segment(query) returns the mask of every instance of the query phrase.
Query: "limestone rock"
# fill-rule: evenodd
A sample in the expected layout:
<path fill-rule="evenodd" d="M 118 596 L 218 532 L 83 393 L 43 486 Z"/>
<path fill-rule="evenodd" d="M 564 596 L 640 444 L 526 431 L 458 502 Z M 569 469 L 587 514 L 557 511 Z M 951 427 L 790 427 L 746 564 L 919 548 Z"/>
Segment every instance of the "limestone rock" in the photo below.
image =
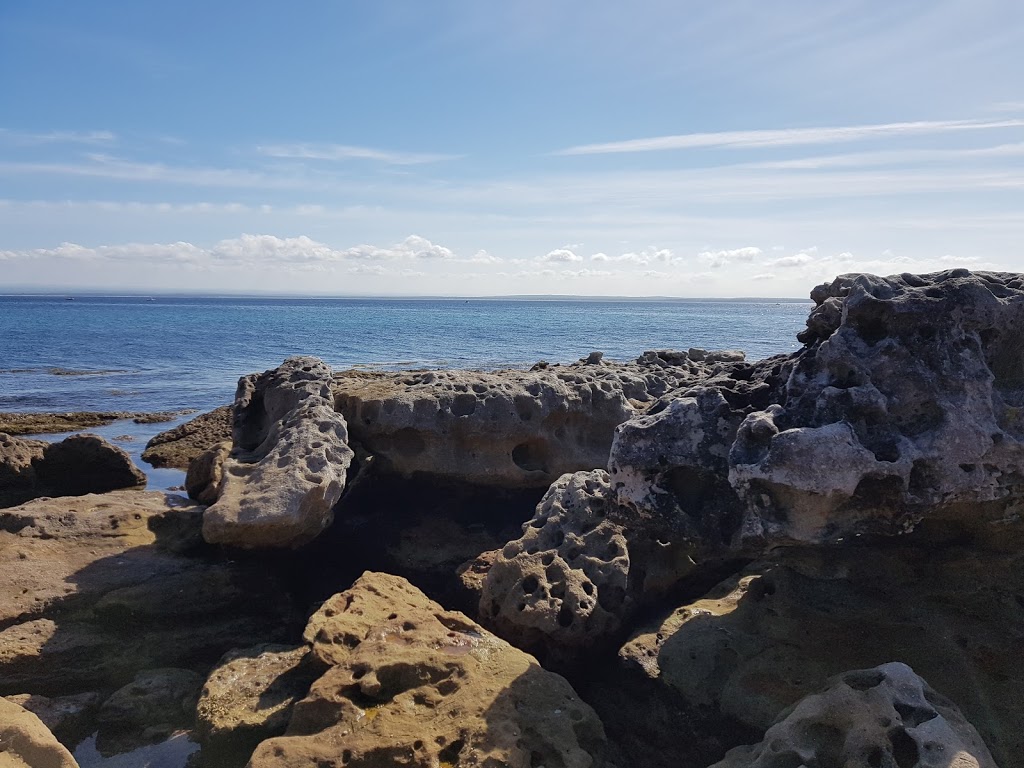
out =
<path fill-rule="evenodd" d="M 1017 597 L 1024 592 L 1024 561 L 1021 532 L 1005 526 L 999 537 L 1006 540 L 1004 551 L 958 545 L 955 530 L 944 540 L 920 540 L 925 528 L 883 548 L 863 546 L 779 551 L 721 583 L 703 598 L 686 603 L 636 632 L 619 652 L 625 676 L 655 681 L 666 699 L 696 716 L 712 717 L 764 732 L 783 708 L 820 689 L 829 678 L 846 670 L 871 667 L 893 660 L 908 664 L 956 703 L 981 733 L 999 764 L 1011 766 L 1024 751 L 1024 672 L 1019 665 L 1019 650 L 1024 642 L 1024 617 Z"/>
<path fill-rule="evenodd" d="M 32 693 L 55 696 L 68 692 L 107 689 L 127 684 L 140 669 L 214 662 L 227 650 L 252 641 L 253 636 L 274 639 L 285 631 L 291 613 L 283 591 L 264 565 L 217 562 L 191 554 L 201 546 L 201 507 L 158 492 L 117 491 L 106 494 L 36 500 L 0 512 L 0 649 L 0 695 Z"/>
<path fill-rule="evenodd" d="M 93 493 L 102 493 L 123 488 L 144 487 L 147 481 L 145 474 L 135 466 L 127 452 L 96 435 L 88 434 L 78 434 L 69 437 L 60 442 L 48 444 L 44 450 L 42 458 L 34 463 L 38 482 L 46 490 L 48 495 L 59 496 L 77 496 Z"/>
<path fill-rule="evenodd" d="M 234 405 L 233 450 L 225 461 L 217 501 L 205 511 L 203 533 L 208 542 L 248 548 L 297 547 L 312 540 L 328 526 L 333 518 L 332 508 L 341 495 L 353 453 L 347 444 L 348 436 L 345 419 L 334 410 L 330 387 L 332 370 L 317 358 L 296 357 L 286 360 L 279 368 L 241 378 Z"/>
<path fill-rule="evenodd" d="M 610 491 L 607 472 L 599 471 L 564 475 L 555 482 L 538 506 L 534 518 L 523 525 L 523 537 L 509 543 L 495 555 L 483 582 L 479 608 L 481 617 L 503 636 L 519 646 L 528 648 L 543 644 L 579 649 L 613 635 L 619 629 L 622 617 L 631 609 L 630 558 L 622 526 L 608 519 Z"/>
<path fill-rule="evenodd" d="M 591 709 L 579 699 L 564 679 L 539 667 L 532 658 L 503 642 L 459 613 L 446 611 L 399 577 L 366 572 L 352 588 L 329 599 L 308 623 L 305 636 L 317 657 L 330 667 L 301 702 L 296 703 L 286 736 L 263 741 L 249 762 L 253 768 L 334 763 L 352 768 L 397 764 L 426 768 L 441 765 L 586 768 L 606 765 L 604 730 Z"/>
<path fill-rule="evenodd" d="M 39 441 L 22 439 L 0 432 L 0 507 L 7 507 L 22 503 L 36 496 L 37 479 L 33 464 L 42 458 L 46 443 Z"/>
<path fill-rule="evenodd" d="M 61 745 L 35 715 L 13 703 L 0 698 L 0 766 L 7 768 L 78 768 L 78 764 L 67 749 Z"/>
<path fill-rule="evenodd" d="M 212 411 L 202 414 L 179 426 L 154 436 L 147 444 L 142 454 L 142 460 L 155 467 L 171 467 L 187 471 L 192 461 L 208 449 L 220 442 L 231 439 L 233 416 L 231 406 L 223 406 Z"/>
<path fill-rule="evenodd" d="M 323 667 L 316 663 L 307 646 L 264 644 L 252 648 L 233 650 L 224 656 L 206 680 L 196 710 L 196 733 L 204 744 L 226 743 L 251 750 L 264 739 L 283 734 L 290 719 L 294 703 L 306 695 L 312 682 L 323 672 Z"/>
<path fill-rule="evenodd" d="M 712 768 L 775 768 L 780 765 L 903 766 L 915 768 L 998 768 L 978 733 L 951 702 L 935 692 L 904 663 L 888 663 L 874 668 L 847 672 L 832 680 L 826 690 L 806 697 L 780 716 L 759 745 L 736 748 Z"/>
<path fill-rule="evenodd" d="M 801 338 L 807 345 L 786 385 L 785 395 L 774 407 L 747 417 L 730 452 L 730 481 L 747 504 L 742 536 L 755 541 L 831 541 L 866 533 L 900 534 L 914 527 L 924 516 L 956 520 L 968 527 L 1003 518 L 1007 506 L 1020 498 L 1019 477 L 1024 468 L 1024 353 L 1018 341 L 1024 329 L 1024 276 L 957 270 L 925 275 L 845 275 L 813 292 L 817 305 Z"/>
<path fill-rule="evenodd" d="M 636 363 L 587 362 L 522 371 L 477 372 L 473 371 L 376 372 L 348 371 L 335 375 L 336 408 L 345 415 L 353 438 L 397 474 L 408 476 L 418 473 L 477 485 L 517 488 L 546 487 L 564 473 L 606 467 L 614 427 L 650 406 L 660 396 L 707 373 L 707 366 L 682 359 L 671 365 L 655 353 Z"/>

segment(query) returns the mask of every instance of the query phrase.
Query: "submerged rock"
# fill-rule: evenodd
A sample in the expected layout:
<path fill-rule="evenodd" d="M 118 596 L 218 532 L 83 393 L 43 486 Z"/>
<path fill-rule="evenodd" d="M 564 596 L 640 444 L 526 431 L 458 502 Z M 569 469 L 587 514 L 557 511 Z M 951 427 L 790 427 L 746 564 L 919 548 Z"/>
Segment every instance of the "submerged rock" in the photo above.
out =
<path fill-rule="evenodd" d="M 904 663 L 887 663 L 875 668 L 847 672 L 832 680 L 826 690 L 806 697 L 781 714 L 759 745 L 735 748 L 711 768 L 775 768 L 782 765 L 905 766 L 916 768 L 998 768 L 978 733 L 953 704 L 933 690 Z"/>
<path fill-rule="evenodd" d="M 6 768 L 78 768 L 78 764 L 67 749 L 59 743 L 36 715 L 9 701 L 0 698 L 0 764 Z"/>
<path fill-rule="evenodd" d="M 248 548 L 297 547 L 314 539 L 333 521 L 333 506 L 341 496 L 353 453 L 347 444 L 348 434 L 344 417 L 334 411 L 330 388 L 331 369 L 315 357 L 293 357 L 274 370 L 241 378 L 234 406 L 233 450 L 223 461 L 216 499 L 204 515 L 203 534 L 208 542 Z"/>
<path fill-rule="evenodd" d="M 329 668 L 295 707 L 285 736 L 261 742 L 249 764 L 255 768 L 339 763 L 354 768 L 397 764 L 427 768 L 442 765 L 502 765 L 519 768 L 544 765 L 583 768 L 604 766 L 606 744 L 601 724 L 564 679 L 539 667 L 532 658 L 508 645 L 459 613 L 446 611 L 399 577 L 366 572 L 352 588 L 329 599 L 311 619 L 304 634 L 316 657 Z"/>

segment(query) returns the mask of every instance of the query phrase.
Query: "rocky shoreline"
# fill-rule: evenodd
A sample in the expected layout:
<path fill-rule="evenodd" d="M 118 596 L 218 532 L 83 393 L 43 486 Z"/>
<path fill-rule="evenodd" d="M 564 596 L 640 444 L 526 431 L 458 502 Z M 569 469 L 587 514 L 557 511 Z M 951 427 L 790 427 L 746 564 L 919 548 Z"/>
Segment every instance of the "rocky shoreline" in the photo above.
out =
<path fill-rule="evenodd" d="M 816 288 L 800 351 L 751 363 L 738 351 L 649 350 L 627 364 L 594 353 L 569 366 L 540 363 L 528 371 L 334 371 L 314 357 L 293 357 L 274 370 L 242 376 L 233 406 L 204 414 L 151 440 L 143 456 L 150 464 L 185 469 L 188 496 L 142 491 L 146 479 L 121 450 L 92 435 L 47 444 L 0 433 L 0 753 L 31 766 L 74 766 L 74 747 L 92 733 L 101 756 L 189 737 L 201 746 L 185 753 L 190 766 L 415 766 L 817 768 L 1024 767 L 1024 519 L 1024 275 L 954 270 L 930 275 L 846 275 Z"/>

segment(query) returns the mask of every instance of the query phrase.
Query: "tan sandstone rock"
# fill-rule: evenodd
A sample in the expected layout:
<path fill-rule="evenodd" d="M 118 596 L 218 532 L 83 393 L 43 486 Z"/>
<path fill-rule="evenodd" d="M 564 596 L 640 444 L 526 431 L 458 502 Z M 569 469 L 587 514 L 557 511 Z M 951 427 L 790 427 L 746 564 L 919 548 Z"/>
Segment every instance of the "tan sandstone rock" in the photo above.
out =
<path fill-rule="evenodd" d="M 0 699 L 0 768 L 78 768 L 78 764 L 67 749 L 60 744 L 36 716 L 14 703 Z"/>
<path fill-rule="evenodd" d="M 36 500 L 0 512 L 0 667 L 0 695 L 30 693 L 48 695 L 116 688 L 129 682 L 141 669 L 216 661 L 226 650 L 250 642 L 254 636 L 272 639 L 284 632 L 290 611 L 283 592 L 263 565 L 214 562 L 193 551 L 202 548 L 201 527 L 202 507 L 159 492 L 117 491 L 106 494 Z"/>
<path fill-rule="evenodd" d="M 348 590 L 329 599 L 310 621 L 305 633 L 315 655 L 330 667 L 296 706 L 286 735 L 260 743 L 250 763 L 253 768 L 318 764 L 365 768 L 372 766 L 399 765 L 433 768 L 440 766 L 484 766 L 589 768 L 606 764 L 603 756 L 606 745 L 601 724 L 564 679 L 539 667 L 532 658 L 508 645 L 459 613 L 446 611 L 399 577 L 367 572 Z"/>
<path fill-rule="evenodd" d="M 22 503 L 36 496 L 37 482 L 33 462 L 40 460 L 47 444 L 41 441 L 22 439 L 0 432 L 0 507 L 7 507 Z"/>
<path fill-rule="evenodd" d="M 241 378 L 234 406 L 233 452 L 224 460 L 216 501 L 204 514 L 203 534 L 208 542 L 249 548 L 302 546 L 320 534 L 333 520 L 333 508 L 345 487 L 346 473 L 354 454 L 347 444 L 348 434 L 344 417 L 335 412 L 330 387 L 331 369 L 317 358 L 292 357 L 276 369 Z"/>
<path fill-rule="evenodd" d="M 776 768 L 783 765 L 801 765 L 918 768 L 998 768 L 977 731 L 951 702 L 935 692 L 904 663 L 887 663 L 875 668 L 847 672 L 832 680 L 826 690 L 806 697 L 781 715 L 758 745 L 733 749 L 711 768 Z"/>

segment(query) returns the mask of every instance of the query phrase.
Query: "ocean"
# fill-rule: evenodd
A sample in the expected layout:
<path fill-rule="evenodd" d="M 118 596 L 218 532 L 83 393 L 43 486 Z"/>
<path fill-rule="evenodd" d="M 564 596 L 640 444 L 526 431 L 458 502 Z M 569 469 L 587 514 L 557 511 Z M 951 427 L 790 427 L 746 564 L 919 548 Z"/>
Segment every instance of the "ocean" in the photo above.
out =
<path fill-rule="evenodd" d="M 147 411 L 208 410 L 231 402 L 239 376 L 274 367 L 289 355 L 315 354 L 336 369 L 359 366 L 389 369 L 422 368 L 526 368 L 541 360 L 568 363 L 601 349 L 608 359 L 626 361 L 649 349 L 743 349 L 752 360 L 797 349 L 796 333 L 802 329 L 812 303 L 805 300 L 658 300 L 374 299 L 57 296 L 0 296 L 0 411 Z M 149 437 L 180 422 L 185 416 L 170 423 L 139 426 L 127 421 L 93 430 L 122 444 L 136 458 Z M 151 475 L 151 487 L 164 487 L 179 479 L 178 473 L 154 473 L 143 465 Z"/>

